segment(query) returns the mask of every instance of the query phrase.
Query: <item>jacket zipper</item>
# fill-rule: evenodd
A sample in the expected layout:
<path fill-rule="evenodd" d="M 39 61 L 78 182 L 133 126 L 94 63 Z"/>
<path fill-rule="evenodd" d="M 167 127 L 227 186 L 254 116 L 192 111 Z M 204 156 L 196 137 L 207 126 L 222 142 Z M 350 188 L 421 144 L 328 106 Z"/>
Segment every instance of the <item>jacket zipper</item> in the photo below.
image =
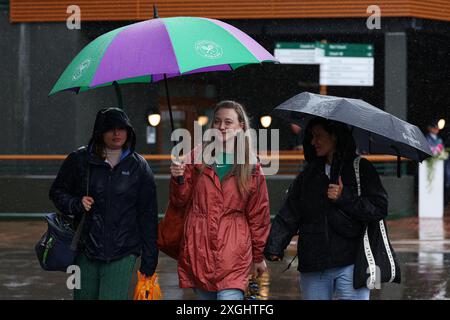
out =
<path fill-rule="evenodd" d="M 108 178 L 108 185 L 107 189 L 108 195 L 107 209 L 105 212 L 105 217 L 104 215 L 105 223 L 105 258 L 107 259 L 107 263 L 109 263 L 109 247 L 110 235 L 108 229 L 109 231 L 109 225 L 108 212 L 110 212 L 111 202 L 111 180 L 112 168 L 109 169 Z"/>
<path fill-rule="evenodd" d="M 107 190 L 108 196 L 107 209 L 105 213 L 105 231 L 106 235 L 105 240 L 105 253 L 106 263 L 110 263 L 111 259 L 110 258 L 110 253 L 111 234 L 111 229 L 109 226 L 109 220 L 107 220 L 108 213 L 110 212 L 111 204 L 111 193 L 112 186 L 111 179 L 115 169 L 117 172 L 117 169 L 123 160 L 125 160 L 129 155 L 128 156 L 121 160 L 117 164 L 113 169 L 108 163 L 107 165 L 109 170 L 108 179 L 108 186 Z"/>
<path fill-rule="evenodd" d="M 106 210 L 104 214 L 104 224 L 103 237 L 105 241 L 104 246 L 104 250 L 103 250 L 106 261 L 108 264 L 111 260 L 108 254 L 110 253 L 108 249 L 110 249 L 109 246 L 110 234 L 106 231 L 109 230 L 107 215 L 110 210 L 111 204 L 111 182 L 113 171 L 116 168 L 126 159 L 132 155 L 132 152 L 125 157 L 126 158 L 121 159 L 117 165 L 113 168 L 107 163 L 103 162 L 90 162 L 94 164 L 100 165 L 100 164 L 105 166 L 107 168 L 108 172 L 108 176 L 107 195 L 108 199 L 107 200 L 107 205 Z"/>
<path fill-rule="evenodd" d="M 323 211 L 324 212 L 325 228 L 325 234 L 328 251 L 329 255 L 328 254 L 328 259 L 327 264 L 329 264 L 329 261 L 333 259 L 332 254 L 331 245 L 329 237 L 328 226 L 328 220 L 327 216 L 329 207 L 328 203 L 323 206 L 325 207 Z M 325 270 L 324 265 L 322 268 L 322 274 Z M 324 176 L 327 178 L 328 178 L 326 175 Z M 328 187 L 328 184 L 327 185 Z"/>

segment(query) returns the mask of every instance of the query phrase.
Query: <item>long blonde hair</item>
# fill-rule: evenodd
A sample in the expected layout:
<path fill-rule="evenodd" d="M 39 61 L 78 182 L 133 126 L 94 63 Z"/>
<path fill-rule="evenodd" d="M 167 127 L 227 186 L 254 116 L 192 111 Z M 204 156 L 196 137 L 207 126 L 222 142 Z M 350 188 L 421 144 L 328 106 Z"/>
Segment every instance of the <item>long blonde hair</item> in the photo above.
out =
<path fill-rule="evenodd" d="M 252 149 L 252 143 L 250 134 L 245 134 L 250 128 L 250 122 L 243 106 L 235 101 L 225 100 L 217 104 L 214 110 L 214 115 L 209 127 L 211 130 L 214 126 L 214 120 L 218 111 L 222 109 L 233 109 L 237 113 L 239 122 L 243 125 L 242 129 L 245 135 L 244 146 L 245 152 L 244 157 L 244 164 L 239 164 L 237 160 L 237 152 L 234 152 L 234 161 L 232 169 L 227 175 L 234 174 L 236 177 L 236 181 L 239 192 L 242 196 L 250 191 L 250 185 L 253 166 L 251 158 L 254 162 L 256 158 Z M 237 151 L 237 137 L 234 137 L 234 150 Z M 212 142 L 207 142 L 203 145 L 205 147 Z"/>

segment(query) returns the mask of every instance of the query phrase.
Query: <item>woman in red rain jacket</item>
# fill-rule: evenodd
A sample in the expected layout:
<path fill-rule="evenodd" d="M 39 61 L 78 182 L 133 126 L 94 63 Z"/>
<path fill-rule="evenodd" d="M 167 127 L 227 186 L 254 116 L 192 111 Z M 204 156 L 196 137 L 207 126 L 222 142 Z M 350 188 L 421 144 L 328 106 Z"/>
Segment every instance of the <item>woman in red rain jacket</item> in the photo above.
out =
<path fill-rule="evenodd" d="M 242 300 L 248 283 L 248 276 L 252 270 L 260 275 L 267 270 L 263 254 L 264 247 L 270 230 L 270 217 L 268 193 L 265 178 L 251 151 L 250 137 L 244 134 L 249 128 L 249 122 L 243 107 L 234 101 L 222 101 L 216 107 L 210 128 L 216 137 L 215 141 L 203 145 L 204 148 L 195 148 L 189 157 L 191 163 L 172 163 L 171 168 L 170 199 L 175 206 L 188 207 L 178 265 L 179 284 L 181 288 L 193 288 L 199 299 L 216 300 Z M 239 145 L 238 141 L 241 137 L 246 142 Z M 184 182 L 178 181 L 180 176 L 184 176 Z M 238 145 L 245 146 L 239 150 Z"/>

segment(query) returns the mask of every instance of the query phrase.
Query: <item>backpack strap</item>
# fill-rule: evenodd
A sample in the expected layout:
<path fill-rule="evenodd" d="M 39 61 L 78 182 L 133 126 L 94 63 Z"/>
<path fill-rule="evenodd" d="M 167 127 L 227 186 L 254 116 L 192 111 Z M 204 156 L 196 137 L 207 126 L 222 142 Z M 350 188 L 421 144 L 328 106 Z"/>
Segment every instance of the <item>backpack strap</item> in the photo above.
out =
<path fill-rule="evenodd" d="M 368 233 L 368 227 L 366 225 L 363 237 L 363 242 L 365 255 L 368 266 L 367 271 L 369 274 L 367 281 L 367 288 L 371 289 L 375 288 L 377 274 L 376 273 L 377 268 L 375 260 L 370 244 Z M 362 196 L 361 195 L 361 191 L 360 170 L 360 163 L 361 157 L 357 156 L 354 160 L 353 164 L 354 168 L 356 181 L 357 183 L 358 197 Z"/>
<path fill-rule="evenodd" d="M 368 227 L 366 227 L 363 239 L 365 253 L 368 265 L 369 278 L 367 282 L 367 287 L 371 289 L 375 288 L 376 280 L 376 268 L 377 268 L 376 264 L 370 245 L 368 233 Z M 391 271 L 391 279 L 387 282 L 393 282 L 396 276 L 396 270 L 394 258 L 390 247 L 387 233 L 383 218 L 378 223 L 384 246 L 390 263 Z M 361 196 L 360 168 L 360 163 L 361 157 L 355 157 L 354 164 L 355 176 L 357 184 L 358 190 L 358 196 Z"/>
<path fill-rule="evenodd" d="M 71 250 L 76 251 L 78 247 L 79 240 L 80 240 L 83 227 L 85 223 L 86 217 L 86 212 L 83 212 L 81 220 L 76 230 L 70 246 Z M 90 172 L 90 164 L 88 158 L 87 159 L 87 168 L 86 189 L 86 196 L 89 196 L 89 192 Z"/>
<path fill-rule="evenodd" d="M 393 282 L 396 276 L 396 269 L 395 262 L 392 251 L 391 250 L 388 238 L 387 231 L 384 224 L 384 220 L 383 219 L 379 221 L 379 225 L 385 249 L 390 263 L 391 271 L 391 276 L 389 282 Z"/>
<path fill-rule="evenodd" d="M 361 157 L 359 156 L 355 158 L 353 164 L 355 173 L 356 183 L 357 181 L 358 196 L 361 196 L 361 191 L 360 174 L 360 163 Z"/>

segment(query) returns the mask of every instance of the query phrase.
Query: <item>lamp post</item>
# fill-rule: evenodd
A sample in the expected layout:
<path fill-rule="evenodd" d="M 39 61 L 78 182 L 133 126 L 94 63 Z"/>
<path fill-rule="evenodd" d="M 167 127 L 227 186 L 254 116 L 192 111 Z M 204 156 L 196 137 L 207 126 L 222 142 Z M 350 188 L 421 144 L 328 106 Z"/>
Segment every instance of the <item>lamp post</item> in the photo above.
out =
<path fill-rule="evenodd" d="M 209 120 L 208 116 L 204 115 L 200 115 L 199 117 L 198 115 L 197 121 L 202 127 L 206 125 L 207 124 Z"/>
<path fill-rule="evenodd" d="M 152 113 L 147 115 L 147 119 L 150 126 L 154 127 L 158 126 L 161 120 L 161 115 L 158 113 Z"/>
<path fill-rule="evenodd" d="M 155 144 L 156 142 L 156 126 L 160 125 L 161 119 L 161 115 L 158 109 L 154 108 L 147 111 L 147 123 L 148 121 L 147 130 L 147 144 Z"/>
<path fill-rule="evenodd" d="M 267 115 L 266 116 L 262 116 L 260 119 L 261 125 L 264 127 L 262 128 L 267 128 L 271 125 L 272 119 L 272 117 Z"/>

